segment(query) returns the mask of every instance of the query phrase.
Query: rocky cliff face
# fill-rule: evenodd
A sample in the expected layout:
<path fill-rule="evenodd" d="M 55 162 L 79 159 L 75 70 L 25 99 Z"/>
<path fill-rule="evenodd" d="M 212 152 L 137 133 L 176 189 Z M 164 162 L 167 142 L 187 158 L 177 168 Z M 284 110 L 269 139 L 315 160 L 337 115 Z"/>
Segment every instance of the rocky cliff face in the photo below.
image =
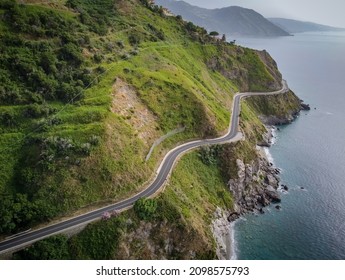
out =
<path fill-rule="evenodd" d="M 226 242 L 231 234 L 231 223 L 237 219 L 242 215 L 251 212 L 264 213 L 264 208 L 272 203 L 279 203 L 281 200 L 278 189 L 280 184 L 279 168 L 274 167 L 267 157 L 263 147 L 269 147 L 273 136 L 271 125 L 289 124 L 296 118 L 301 110 L 310 110 L 310 106 L 305 104 L 292 92 L 289 92 L 278 96 L 262 97 L 253 97 L 244 101 L 255 111 L 262 123 L 266 124 L 266 133 L 263 133 L 261 139 L 253 139 L 250 134 L 246 125 L 242 125 L 245 135 L 249 136 L 244 142 L 251 147 L 256 143 L 256 153 L 252 149 L 251 154 L 255 153 L 256 155 L 249 160 L 234 146 L 226 154 L 226 156 L 233 155 L 237 156 L 235 167 L 236 174 L 230 174 L 234 172 L 228 172 L 229 178 L 227 185 L 232 195 L 234 202 L 234 206 L 233 211 L 223 212 L 217 209 L 215 213 L 215 218 L 212 224 L 212 228 L 217 246 L 217 255 L 219 259 L 229 258 L 227 254 L 232 250 L 230 242 Z M 266 65 L 270 64 L 274 67 L 274 61 L 269 62 L 270 58 L 266 56 Z M 222 218 L 227 214 L 227 222 Z M 287 186 L 281 185 L 287 191 Z M 227 161 L 231 162 L 230 157 Z M 266 55 L 262 52 L 261 55 Z M 245 145 L 242 145 L 242 150 Z"/>
<path fill-rule="evenodd" d="M 260 119 L 265 125 L 281 125 L 288 124 L 295 120 L 298 116 L 301 110 L 310 110 L 310 106 L 307 104 L 305 104 L 291 91 L 283 94 L 268 97 L 266 96 L 258 96 L 252 97 L 246 100 L 247 104 L 248 104 L 255 110 L 257 115 Z"/>
<path fill-rule="evenodd" d="M 280 184 L 280 180 L 279 176 L 280 170 L 271 164 L 267 157 L 263 147 L 269 147 L 271 144 L 272 133 L 270 128 L 268 128 L 261 141 L 257 143 L 256 156 L 249 162 L 245 163 L 243 159 L 237 158 L 236 163 L 236 175 L 230 177 L 227 184 L 228 188 L 232 195 L 234 204 L 233 208 L 227 211 L 217 208 L 214 214 L 214 218 L 211 225 L 212 230 L 216 244 L 216 254 L 219 259 L 230 259 L 233 254 L 232 235 L 232 223 L 242 215 L 251 212 L 255 212 L 264 214 L 264 208 L 272 203 L 279 203 L 281 200 L 278 189 Z"/>
<path fill-rule="evenodd" d="M 230 212 L 222 210 L 219 206 L 217 208 L 214 214 L 214 218 L 212 222 L 211 227 L 215 242 L 216 242 L 216 254 L 218 259 L 223 260 L 229 260 L 232 253 L 231 250 L 232 250 L 231 245 L 232 236 L 231 235 L 231 231 L 228 219 Z"/>
<path fill-rule="evenodd" d="M 281 201 L 278 191 L 279 183 L 280 180 L 278 176 L 279 170 L 273 167 L 271 163 L 270 164 L 261 151 L 257 159 L 248 164 L 244 164 L 243 160 L 237 159 L 238 172 L 237 177 L 229 180 L 228 185 L 229 189 L 233 195 L 235 202 L 234 212 L 230 214 L 228 220 L 233 221 L 241 215 L 251 211 L 258 211 L 262 213 L 264 212 L 263 208 L 272 202 L 277 203 Z"/>

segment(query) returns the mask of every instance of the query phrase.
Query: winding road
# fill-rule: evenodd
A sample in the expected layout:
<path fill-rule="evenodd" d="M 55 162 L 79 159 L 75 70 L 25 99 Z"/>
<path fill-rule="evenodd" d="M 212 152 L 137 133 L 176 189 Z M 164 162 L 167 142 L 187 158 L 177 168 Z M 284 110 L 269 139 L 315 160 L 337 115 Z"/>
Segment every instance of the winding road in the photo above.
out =
<path fill-rule="evenodd" d="M 98 209 L 93 211 L 56 224 L 33 231 L 25 232 L 15 235 L 0 243 L 0 255 L 9 251 L 16 250 L 37 241 L 81 225 L 86 224 L 101 218 L 104 212 L 119 211 L 129 208 L 141 197 L 150 197 L 157 193 L 161 189 L 162 189 L 170 174 L 178 158 L 188 151 L 201 146 L 227 143 L 242 140 L 242 135 L 238 130 L 240 110 L 240 99 L 251 96 L 270 95 L 274 95 L 284 93 L 289 90 L 288 86 L 285 80 L 282 80 L 283 89 L 273 92 L 249 92 L 236 94 L 233 101 L 231 120 L 227 134 L 219 138 L 200 140 L 186 143 L 177 147 L 172 150 L 165 156 L 156 173 L 156 176 L 152 183 L 143 191 L 137 194 L 132 197 L 109 206 Z"/>

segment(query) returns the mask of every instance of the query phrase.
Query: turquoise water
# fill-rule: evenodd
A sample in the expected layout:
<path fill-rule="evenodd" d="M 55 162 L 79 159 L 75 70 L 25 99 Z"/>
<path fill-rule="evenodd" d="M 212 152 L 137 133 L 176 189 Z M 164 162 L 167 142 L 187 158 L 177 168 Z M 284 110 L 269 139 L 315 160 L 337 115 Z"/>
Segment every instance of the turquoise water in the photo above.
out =
<path fill-rule="evenodd" d="M 272 206 L 268 208 L 265 215 L 249 215 L 235 223 L 235 234 L 236 254 L 238 259 L 321 259 L 345 259 L 345 101 L 345 33 L 307 33 L 294 36 L 275 39 L 242 39 L 238 44 L 258 49 L 265 49 L 273 56 L 290 87 L 301 98 L 313 108 L 309 113 L 303 112 L 293 124 L 281 127 L 277 134 L 276 142 L 269 150 L 274 160 L 275 165 L 283 169 L 281 176 L 282 182 L 290 187 L 288 194 L 282 194 L 281 212 L 277 210 Z"/>

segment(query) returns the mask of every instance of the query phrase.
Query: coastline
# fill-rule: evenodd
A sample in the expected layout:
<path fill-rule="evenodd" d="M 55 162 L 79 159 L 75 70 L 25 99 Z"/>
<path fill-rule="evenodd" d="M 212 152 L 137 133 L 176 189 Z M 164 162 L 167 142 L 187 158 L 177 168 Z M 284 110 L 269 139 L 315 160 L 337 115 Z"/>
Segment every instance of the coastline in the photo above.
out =
<path fill-rule="evenodd" d="M 249 217 L 247 222 L 239 220 L 235 226 L 235 242 L 240 251 L 237 255 L 244 259 L 266 260 L 270 259 L 289 260 L 321 260 L 344 259 L 344 231 L 340 230 L 344 222 L 343 201 L 344 194 L 343 181 L 344 159 L 341 155 L 342 147 L 340 139 L 344 139 L 344 130 L 338 128 L 336 124 L 344 117 L 344 99 L 341 94 L 343 90 L 343 81 L 340 74 L 344 72 L 344 58 L 341 54 L 344 48 L 345 36 L 327 36 L 316 34 L 299 34 L 295 40 L 247 40 L 245 45 L 254 48 L 266 49 L 276 57 L 281 68 L 293 87 L 301 94 L 300 98 L 307 99 L 312 105 L 312 111 L 307 114 L 301 114 L 301 119 L 291 127 L 287 126 L 279 131 L 277 144 L 269 150 L 273 155 L 276 165 L 283 168 L 282 181 L 289 185 L 289 194 L 283 197 L 283 211 L 273 211 L 268 215 L 258 217 Z M 296 60 L 291 58 L 296 57 L 296 53 L 304 53 L 299 58 L 298 64 L 306 67 L 296 67 Z"/>
<path fill-rule="evenodd" d="M 257 146 L 258 158 L 263 158 L 266 163 L 267 163 L 267 167 L 271 170 L 276 174 L 279 168 L 275 166 L 274 159 L 272 155 L 269 150 L 271 146 L 275 144 L 277 140 L 277 127 L 272 125 L 266 126 L 267 132 L 264 137 L 265 141 L 259 146 Z M 251 213 L 264 214 L 264 210 L 259 210 L 253 207 L 252 211 L 246 211 L 228 224 L 228 231 L 229 241 L 227 245 L 230 253 L 228 259 L 231 260 L 238 260 L 238 249 L 235 236 L 236 228 L 236 223 L 241 219 L 245 220 L 244 215 Z M 279 179 L 278 184 L 276 189 L 278 193 L 280 183 Z M 273 202 L 270 202 L 267 206 Z"/>

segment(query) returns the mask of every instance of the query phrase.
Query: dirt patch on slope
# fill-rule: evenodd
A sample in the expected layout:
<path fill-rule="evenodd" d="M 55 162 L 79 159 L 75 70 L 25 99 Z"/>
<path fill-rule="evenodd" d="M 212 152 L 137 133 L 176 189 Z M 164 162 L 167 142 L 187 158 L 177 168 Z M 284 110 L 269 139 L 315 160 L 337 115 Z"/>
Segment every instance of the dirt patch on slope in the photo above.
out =
<path fill-rule="evenodd" d="M 151 145 L 160 135 L 156 128 L 158 126 L 156 117 L 141 101 L 137 94 L 136 90 L 131 86 L 121 79 L 117 78 L 115 83 L 113 86 L 113 91 L 112 95 L 113 99 L 112 104 L 112 112 L 119 115 L 123 117 L 126 121 L 136 132 L 139 138 L 146 144 Z"/>

